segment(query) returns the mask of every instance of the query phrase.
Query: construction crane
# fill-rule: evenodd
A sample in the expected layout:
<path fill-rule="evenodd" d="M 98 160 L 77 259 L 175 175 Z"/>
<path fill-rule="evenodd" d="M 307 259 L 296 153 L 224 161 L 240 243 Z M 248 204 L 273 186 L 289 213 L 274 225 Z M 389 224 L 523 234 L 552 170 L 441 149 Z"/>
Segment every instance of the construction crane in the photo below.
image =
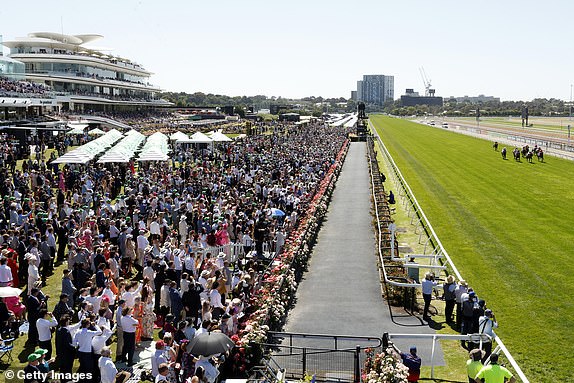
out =
<path fill-rule="evenodd" d="M 434 97 L 435 93 L 435 89 L 431 89 L 431 81 L 428 77 L 424 69 L 425 68 L 421 66 L 419 69 L 424 86 L 425 90 L 425 97 Z"/>

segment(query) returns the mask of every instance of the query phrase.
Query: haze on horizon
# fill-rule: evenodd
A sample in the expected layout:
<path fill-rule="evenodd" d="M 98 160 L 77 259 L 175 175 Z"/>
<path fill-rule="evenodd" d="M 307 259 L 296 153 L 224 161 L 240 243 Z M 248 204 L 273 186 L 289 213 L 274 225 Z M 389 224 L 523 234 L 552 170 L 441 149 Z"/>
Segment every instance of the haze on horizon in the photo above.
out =
<path fill-rule="evenodd" d="M 531 100 L 535 98 L 555 98 L 570 100 L 574 75 L 571 69 L 574 53 L 568 49 L 569 26 L 574 4 L 565 0 L 544 2 L 508 0 L 503 2 L 487 0 L 478 4 L 447 0 L 436 2 L 413 0 L 408 2 L 363 0 L 353 2 L 334 0 L 268 2 L 260 0 L 207 2 L 176 0 L 161 3 L 151 0 L 101 0 L 86 7 L 85 2 L 57 0 L 47 3 L 11 2 L 0 8 L 0 35 L 9 40 L 39 31 L 62 32 L 66 34 L 100 34 L 105 37 L 96 45 L 113 48 L 111 53 L 137 62 L 154 73 L 150 81 L 167 91 L 200 92 L 234 96 L 261 95 L 295 98 L 313 96 L 349 98 L 363 74 L 383 74 L 395 76 L 395 98 L 399 98 L 406 88 L 413 88 L 422 93 L 424 89 L 419 70 L 423 65 L 439 96 L 490 95 L 506 100 Z"/>

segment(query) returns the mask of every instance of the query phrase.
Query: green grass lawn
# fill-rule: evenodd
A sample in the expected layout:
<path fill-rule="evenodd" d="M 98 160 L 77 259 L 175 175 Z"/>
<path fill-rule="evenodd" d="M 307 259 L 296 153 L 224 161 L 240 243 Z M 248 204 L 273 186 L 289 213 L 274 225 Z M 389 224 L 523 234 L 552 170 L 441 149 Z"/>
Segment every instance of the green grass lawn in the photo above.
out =
<path fill-rule="evenodd" d="M 398 119 L 374 115 L 371 119 L 423 208 L 446 249 L 465 278 L 495 313 L 500 326 L 497 332 L 532 382 L 547 382 L 568 381 L 574 357 L 570 351 L 574 342 L 574 304 L 570 296 L 574 286 L 574 266 L 569 262 L 573 238 L 570 215 L 574 208 L 574 182 L 570 176 L 574 171 L 574 163 L 547 156 L 547 163 L 517 163 L 511 159 L 504 161 L 498 152 L 494 152 L 490 142 Z"/>

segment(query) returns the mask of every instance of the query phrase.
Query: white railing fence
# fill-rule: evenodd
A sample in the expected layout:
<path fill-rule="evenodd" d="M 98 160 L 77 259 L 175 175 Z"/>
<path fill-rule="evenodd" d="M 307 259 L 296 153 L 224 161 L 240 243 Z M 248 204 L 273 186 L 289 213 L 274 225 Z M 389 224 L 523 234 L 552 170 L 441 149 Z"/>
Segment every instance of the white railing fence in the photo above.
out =
<path fill-rule="evenodd" d="M 422 235 L 424 232 L 426 236 L 424 256 L 426 254 L 427 244 L 431 244 L 432 250 L 429 255 L 433 257 L 435 262 L 445 258 L 449 268 L 458 280 L 463 280 L 462 276 L 445 249 L 412 191 L 377 132 L 369 119 L 369 125 L 374 138 L 378 144 L 383 154 L 383 158 L 391 172 L 390 176 L 392 181 L 396 188 L 408 215 L 411 219 L 411 223 L 420 231 L 419 242 L 422 240 Z M 397 286 L 418 288 L 421 284 L 411 283 L 404 283 L 393 281 L 388 278 L 384 265 L 384 259 L 381 248 L 383 230 L 389 230 L 382 227 L 376 201 L 375 202 L 375 214 L 378 227 L 379 255 L 385 283 Z M 520 379 L 524 383 L 529 383 L 529 381 L 500 338 L 496 336 L 495 339 L 497 346 L 494 351 L 503 353 Z M 372 184 L 373 190 L 373 198 L 376 198 L 374 191 L 373 169 L 371 169 Z M 392 258 L 395 260 L 404 260 L 405 262 L 410 258 L 407 254 L 405 258 Z M 426 335 L 422 337 L 444 337 L 438 334 L 436 335 Z M 431 370 L 434 371 L 434 365 Z M 458 335 L 450 335 L 455 337 Z M 413 335 L 407 334 L 412 337 Z"/>

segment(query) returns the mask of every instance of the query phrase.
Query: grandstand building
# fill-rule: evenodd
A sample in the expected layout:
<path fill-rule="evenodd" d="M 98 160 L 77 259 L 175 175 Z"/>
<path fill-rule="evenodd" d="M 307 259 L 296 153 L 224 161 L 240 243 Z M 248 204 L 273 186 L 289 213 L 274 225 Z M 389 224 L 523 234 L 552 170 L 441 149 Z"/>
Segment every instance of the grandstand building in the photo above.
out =
<path fill-rule="evenodd" d="M 59 108 L 63 111 L 111 111 L 150 106 L 164 106 L 170 104 L 155 97 L 160 89 L 149 83 L 149 78 L 152 74 L 140 65 L 125 58 L 110 55 L 99 49 L 93 48 L 86 45 L 103 37 L 99 35 L 68 35 L 46 32 L 31 33 L 26 37 L 1 43 L 10 49 L 9 58 L 25 65 L 24 79 L 32 83 L 44 85 L 49 91 L 43 93 L 43 97 L 55 99 Z"/>

